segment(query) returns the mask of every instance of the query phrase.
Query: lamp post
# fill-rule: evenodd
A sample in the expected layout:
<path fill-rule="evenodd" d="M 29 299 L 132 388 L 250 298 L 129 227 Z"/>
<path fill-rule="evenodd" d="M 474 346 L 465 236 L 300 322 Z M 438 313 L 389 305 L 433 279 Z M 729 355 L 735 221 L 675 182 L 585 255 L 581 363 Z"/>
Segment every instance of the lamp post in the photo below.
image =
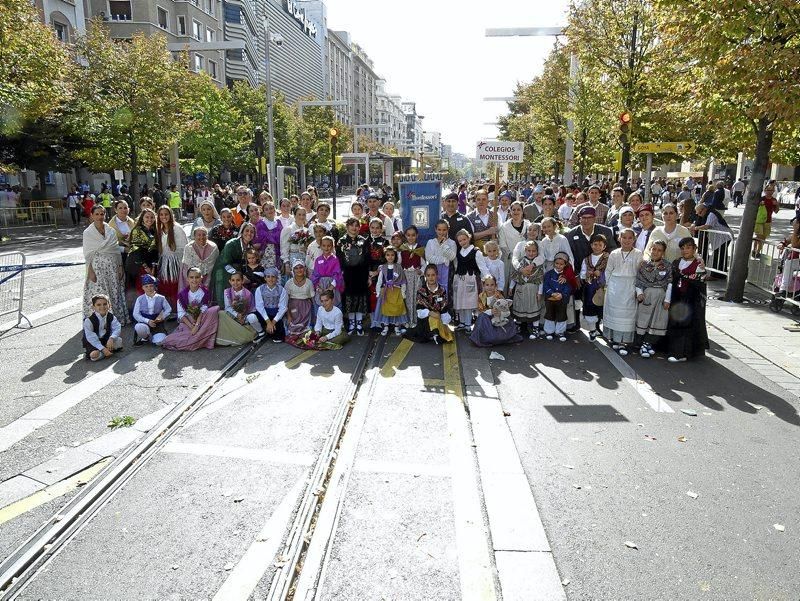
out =
<path fill-rule="evenodd" d="M 330 128 L 329 132 L 331 144 L 331 177 L 332 199 L 332 203 L 333 219 L 335 220 L 337 215 L 337 211 L 336 207 L 337 201 L 336 162 L 336 160 L 338 137 L 338 130 L 335 128 Z"/>
<path fill-rule="evenodd" d="M 265 80 L 267 110 L 268 132 L 269 157 L 268 174 L 269 181 L 268 181 L 270 193 L 274 200 L 277 196 L 276 183 L 275 149 L 274 144 L 273 103 L 271 88 L 271 55 L 270 48 L 272 41 L 269 25 L 269 18 L 264 18 L 265 38 L 266 82 Z"/>
<path fill-rule="evenodd" d="M 302 101 L 298 101 L 298 113 L 301 120 L 303 119 L 303 111 L 304 107 L 321 106 L 339 107 L 348 105 L 347 101 L 342 100 L 340 101 Z M 300 161 L 300 186 L 303 191 L 306 187 L 306 167 L 304 161 Z M 301 146 L 303 142 L 303 137 L 301 134 L 300 138 Z"/>
<path fill-rule="evenodd" d="M 486 28 L 485 37 L 510 37 L 519 36 L 523 37 L 542 36 L 560 36 L 565 35 L 566 31 L 564 27 L 517 27 L 513 28 Z M 570 117 L 567 121 L 567 138 L 565 142 L 565 152 L 563 182 L 568 185 L 573 178 L 574 148 L 574 120 Z M 569 78 L 570 86 L 568 91 L 570 107 L 574 106 L 575 98 L 575 86 L 578 70 L 578 60 L 575 54 L 571 52 Z"/>

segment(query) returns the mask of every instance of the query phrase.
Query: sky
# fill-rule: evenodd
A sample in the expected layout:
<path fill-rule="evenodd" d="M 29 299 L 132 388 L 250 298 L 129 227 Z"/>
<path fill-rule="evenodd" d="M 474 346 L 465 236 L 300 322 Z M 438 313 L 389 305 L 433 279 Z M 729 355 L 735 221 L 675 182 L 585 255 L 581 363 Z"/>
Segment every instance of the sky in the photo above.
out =
<path fill-rule="evenodd" d="M 498 134 L 497 126 L 483 124 L 495 122 L 507 109 L 504 102 L 484 102 L 483 97 L 511 97 L 517 81 L 529 81 L 542 70 L 543 62 L 553 45 L 555 38 L 537 37 L 485 37 L 485 28 L 505 27 L 560 26 L 566 24 L 568 0 L 406 0 L 326 0 L 328 29 L 349 31 L 353 40 L 361 46 L 373 61 L 376 73 L 387 81 L 387 92 L 417 102 L 417 113 L 424 115 L 424 130 L 442 132 L 442 143 L 453 145 L 453 150 L 473 158 L 478 140 L 496 138 Z"/>

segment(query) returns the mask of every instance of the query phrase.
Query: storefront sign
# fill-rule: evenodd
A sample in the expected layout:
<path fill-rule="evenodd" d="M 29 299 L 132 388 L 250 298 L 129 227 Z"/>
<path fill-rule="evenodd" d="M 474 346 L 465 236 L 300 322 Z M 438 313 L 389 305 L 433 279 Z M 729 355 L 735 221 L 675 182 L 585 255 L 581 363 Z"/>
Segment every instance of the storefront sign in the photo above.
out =
<path fill-rule="evenodd" d="M 293 16 L 295 20 L 297 20 L 304 32 L 311 37 L 316 37 L 317 31 L 317 24 L 307 18 L 305 9 L 300 8 L 299 3 L 294 0 L 286 0 L 286 9 L 289 14 Z"/>

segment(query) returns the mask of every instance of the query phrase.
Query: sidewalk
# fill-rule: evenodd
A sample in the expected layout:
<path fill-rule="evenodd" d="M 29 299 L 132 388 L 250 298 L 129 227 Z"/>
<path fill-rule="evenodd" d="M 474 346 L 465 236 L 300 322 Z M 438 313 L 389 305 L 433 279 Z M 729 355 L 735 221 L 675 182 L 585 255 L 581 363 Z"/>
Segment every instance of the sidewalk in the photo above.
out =
<path fill-rule="evenodd" d="M 786 390 L 800 398 L 800 332 L 793 332 L 784 328 L 798 323 L 798 319 L 792 316 L 786 307 L 781 313 L 773 313 L 768 307 L 771 296 L 749 285 L 745 290 L 745 303 L 739 304 L 718 300 L 724 293 L 725 281 L 708 282 L 708 309 L 706 315 L 710 338 L 719 343 L 734 357 L 752 367 Z"/>

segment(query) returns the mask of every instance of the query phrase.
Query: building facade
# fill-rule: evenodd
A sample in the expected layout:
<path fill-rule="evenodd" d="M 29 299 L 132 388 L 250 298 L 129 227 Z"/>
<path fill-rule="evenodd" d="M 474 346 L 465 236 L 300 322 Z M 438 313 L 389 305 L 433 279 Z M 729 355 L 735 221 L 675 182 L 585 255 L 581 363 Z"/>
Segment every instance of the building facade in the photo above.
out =
<path fill-rule="evenodd" d="M 166 37 L 168 43 L 217 42 L 223 38 L 222 15 L 223 6 L 221 0 L 88 0 L 88 18 L 99 17 L 105 22 L 112 37 L 116 39 L 131 39 L 135 33 L 143 33 L 148 36 L 160 34 Z M 225 55 L 221 50 L 189 52 L 190 67 L 195 71 L 208 73 L 212 79 L 222 85 L 225 81 Z"/>
<path fill-rule="evenodd" d="M 375 74 L 373 62 L 358 44 L 352 43 L 353 63 L 353 102 L 354 106 L 353 115 L 353 125 L 373 124 L 377 122 L 377 83 L 380 78 Z M 364 135 L 377 141 L 377 131 L 373 128 L 358 131 L 360 135 Z"/>
<path fill-rule="evenodd" d="M 386 80 L 378 80 L 376 93 L 377 109 L 377 123 L 385 125 L 386 129 L 381 129 L 376 132 L 378 142 L 384 146 L 403 149 L 406 141 L 406 120 L 401 105 L 402 101 L 400 96 L 389 94 L 386 90 Z"/>
<path fill-rule="evenodd" d="M 353 60 L 350 34 L 345 31 L 328 30 L 326 45 L 327 50 L 326 65 L 327 99 L 347 102 L 347 107 L 334 107 L 336 118 L 345 125 L 352 126 L 353 122 L 353 94 L 354 90 L 353 79 Z"/>
<path fill-rule="evenodd" d="M 80 0 L 76 1 L 72 0 L 35 0 L 34 4 L 39 10 L 45 24 L 53 28 L 59 40 L 65 43 L 74 43 L 77 37 L 85 33 L 85 25 L 87 16 L 85 12 L 84 2 Z"/>
<path fill-rule="evenodd" d="M 403 101 L 401 107 L 405 116 L 406 122 L 406 138 L 409 143 L 409 148 L 414 152 L 419 152 L 422 147 L 424 140 L 423 141 L 424 132 L 422 124 L 424 116 L 417 114 L 416 102 L 412 101 Z"/>

